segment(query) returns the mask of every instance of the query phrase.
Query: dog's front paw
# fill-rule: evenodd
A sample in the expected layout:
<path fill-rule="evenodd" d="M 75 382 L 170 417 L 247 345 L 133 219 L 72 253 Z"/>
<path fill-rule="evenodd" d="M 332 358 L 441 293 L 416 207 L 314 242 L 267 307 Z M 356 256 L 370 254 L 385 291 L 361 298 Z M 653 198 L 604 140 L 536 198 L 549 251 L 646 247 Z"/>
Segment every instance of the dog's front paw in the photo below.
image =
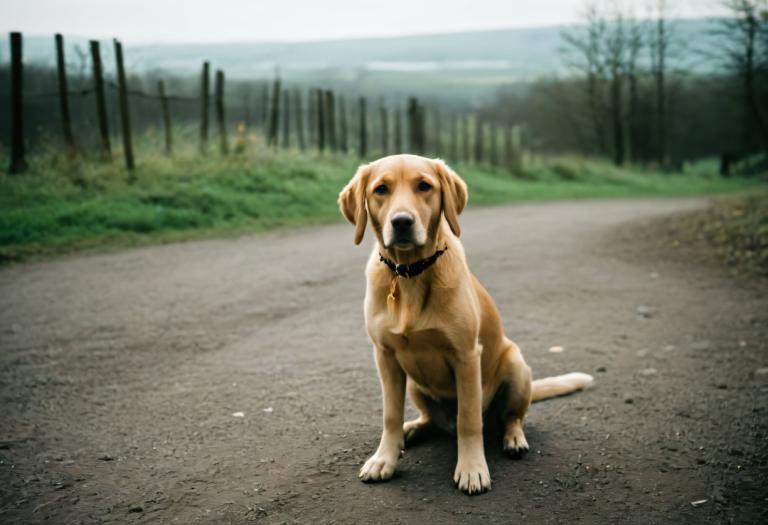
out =
<path fill-rule="evenodd" d="M 456 467 L 454 475 L 454 481 L 458 488 L 463 492 L 470 495 L 479 494 L 483 493 L 491 489 L 491 479 L 486 462 L 484 460 L 471 463 L 472 464 L 459 462 Z"/>
<path fill-rule="evenodd" d="M 395 472 L 397 464 L 398 457 L 392 458 L 382 454 L 376 453 L 365 462 L 359 473 L 359 478 L 364 482 L 370 482 L 385 481 L 391 479 Z"/>

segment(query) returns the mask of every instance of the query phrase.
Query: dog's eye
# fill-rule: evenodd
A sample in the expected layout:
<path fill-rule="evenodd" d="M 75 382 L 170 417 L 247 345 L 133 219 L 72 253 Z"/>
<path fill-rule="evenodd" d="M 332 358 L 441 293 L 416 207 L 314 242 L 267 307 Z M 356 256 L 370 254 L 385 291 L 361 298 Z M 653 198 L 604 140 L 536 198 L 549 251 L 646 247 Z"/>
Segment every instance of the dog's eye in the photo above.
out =
<path fill-rule="evenodd" d="M 426 192 L 433 188 L 432 187 L 429 183 L 428 183 L 424 181 L 421 181 L 418 186 L 418 190 L 422 192 Z"/>
<path fill-rule="evenodd" d="M 388 191 L 387 185 L 381 184 L 374 189 L 374 193 L 375 193 L 379 195 L 385 195 Z"/>

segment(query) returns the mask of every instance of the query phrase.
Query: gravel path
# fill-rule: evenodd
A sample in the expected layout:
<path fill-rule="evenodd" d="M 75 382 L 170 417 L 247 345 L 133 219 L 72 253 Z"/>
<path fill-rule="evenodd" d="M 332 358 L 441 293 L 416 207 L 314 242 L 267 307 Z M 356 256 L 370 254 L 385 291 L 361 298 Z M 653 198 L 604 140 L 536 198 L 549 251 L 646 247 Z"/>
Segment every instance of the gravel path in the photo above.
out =
<path fill-rule="evenodd" d="M 439 435 L 406 451 L 397 477 L 387 484 L 365 485 L 356 480 L 357 469 L 377 445 L 381 415 L 379 386 L 363 323 L 364 265 L 370 248 L 353 247 L 351 226 L 339 225 L 216 241 L 192 242 L 7 267 L 0 271 L 0 523 L 246 523 L 730 523 L 768 523 L 768 351 L 768 296 L 764 287 L 736 282 L 716 268 L 660 258 L 623 233 L 643 221 L 704 205 L 704 200 L 587 201 L 471 209 L 462 218 L 463 238 L 472 268 L 497 301 L 508 335 L 519 343 L 536 377 L 580 369 L 596 376 L 597 386 L 586 392 L 533 405 L 525 430 L 533 450 L 523 461 L 507 460 L 501 452 L 500 436 L 487 435 L 486 449 L 494 487 L 489 494 L 471 498 L 458 493 L 451 480 L 456 454 L 454 440 Z M 563 353 L 549 353 L 550 346 L 564 346 Z"/>

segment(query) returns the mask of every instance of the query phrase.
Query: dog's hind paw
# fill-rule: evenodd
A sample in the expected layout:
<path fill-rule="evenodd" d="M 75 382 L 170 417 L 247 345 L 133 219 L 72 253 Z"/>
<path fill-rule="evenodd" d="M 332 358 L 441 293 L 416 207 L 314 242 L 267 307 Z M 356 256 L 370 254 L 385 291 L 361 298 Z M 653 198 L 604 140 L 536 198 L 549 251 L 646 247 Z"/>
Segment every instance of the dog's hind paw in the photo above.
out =
<path fill-rule="evenodd" d="M 430 421 L 419 418 L 404 423 L 403 430 L 405 445 L 407 446 L 419 440 L 423 436 L 427 434 L 432 429 L 432 425 Z"/>
<path fill-rule="evenodd" d="M 529 449 L 527 445 L 523 447 L 515 446 L 509 446 L 505 444 L 504 448 L 504 452 L 509 458 L 516 459 L 520 459 L 528 453 Z"/>
<path fill-rule="evenodd" d="M 529 446 L 520 425 L 515 425 L 507 431 L 504 440 L 503 449 L 505 454 L 509 457 L 515 459 L 521 459 L 529 450 Z"/>

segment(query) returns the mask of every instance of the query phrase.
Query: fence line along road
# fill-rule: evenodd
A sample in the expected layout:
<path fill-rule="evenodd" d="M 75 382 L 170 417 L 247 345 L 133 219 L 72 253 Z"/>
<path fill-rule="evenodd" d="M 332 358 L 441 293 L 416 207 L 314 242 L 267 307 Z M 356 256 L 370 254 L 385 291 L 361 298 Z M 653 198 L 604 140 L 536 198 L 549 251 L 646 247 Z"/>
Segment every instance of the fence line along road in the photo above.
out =
<path fill-rule="evenodd" d="M 265 84 L 260 94 L 262 108 L 259 117 L 268 148 L 314 150 L 321 153 L 346 154 L 353 151 L 363 160 L 374 154 L 383 155 L 407 151 L 427 155 L 447 155 L 447 161 L 484 164 L 515 173 L 522 171 L 525 154 L 526 133 L 523 126 L 481 118 L 479 114 L 442 111 L 436 104 L 428 107 L 415 97 L 408 97 L 406 104 L 387 104 L 381 99 L 377 110 L 370 110 L 366 95 L 357 95 L 355 104 L 348 104 L 344 94 L 320 87 L 311 87 L 304 91 L 298 87 L 287 87 L 277 75 L 270 88 Z M 173 154 L 172 102 L 196 102 L 200 104 L 200 153 L 208 154 L 211 108 L 213 102 L 221 155 L 230 155 L 224 70 L 216 70 L 211 97 L 211 66 L 209 61 L 202 61 L 199 96 L 168 94 L 164 79 L 159 79 L 157 94 L 129 87 L 121 41 L 114 39 L 113 44 L 116 65 L 115 80 L 105 79 L 99 41 L 89 41 L 92 87 L 69 90 L 65 56 L 64 37 L 58 33 L 54 38 L 58 91 L 23 94 L 23 39 L 21 33 L 13 32 L 10 36 L 11 51 L 10 88 L 11 143 L 9 173 L 18 174 L 26 170 L 26 144 L 24 128 L 24 101 L 58 97 L 62 140 L 70 156 L 79 153 L 68 99 L 94 94 L 101 158 L 108 161 L 112 158 L 106 88 L 117 93 L 121 138 L 126 169 L 130 172 L 135 169 L 132 135 L 130 99 L 135 98 L 157 101 L 163 132 L 163 150 L 168 156 Z M 246 145 L 244 123 L 238 123 L 235 152 L 242 152 Z"/>

